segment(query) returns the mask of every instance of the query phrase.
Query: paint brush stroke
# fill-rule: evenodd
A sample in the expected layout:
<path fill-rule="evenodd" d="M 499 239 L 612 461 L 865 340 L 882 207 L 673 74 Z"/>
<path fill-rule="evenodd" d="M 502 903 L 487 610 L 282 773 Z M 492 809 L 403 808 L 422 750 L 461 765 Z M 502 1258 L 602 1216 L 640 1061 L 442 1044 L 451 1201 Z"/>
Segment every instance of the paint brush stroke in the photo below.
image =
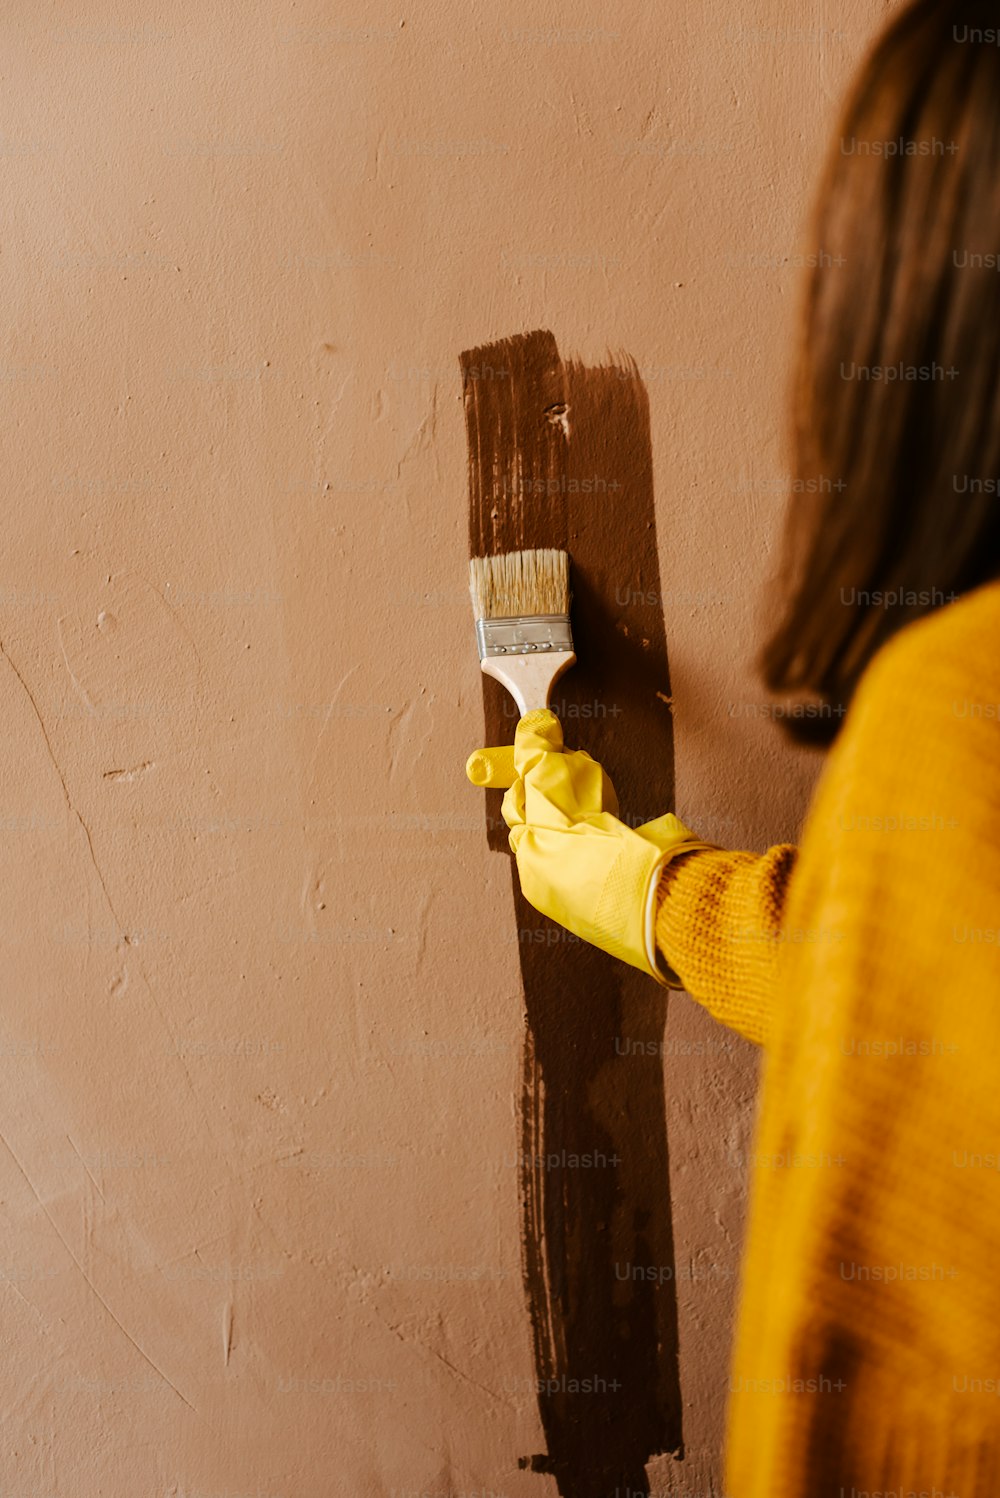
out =
<path fill-rule="evenodd" d="M 663 1066 L 664 994 L 650 980 L 561 931 L 523 901 L 512 862 L 514 904 L 527 1020 L 521 1112 L 522 1263 L 533 1332 L 539 1409 L 548 1450 L 520 1463 L 555 1476 L 563 1498 L 595 1498 L 621 1487 L 646 1492 L 645 1463 L 656 1453 L 683 1454 Z M 563 721 L 568 743 L 585 747 L 609 769 L 625 816 L 640 822 L 673 805 L 673 749 L 669 679 L 657 557 L 648 402 L 634 365 L 595 368 L 561 360 L 551 333 L 534 332 L 461 354 L 469 452 L 470 555 L 539 546 L 567 547 L 572 557 L 574 635 L 580 663 L 559 683 L 553 705 Z M 483 677 L 486 743 L 511 742 L 517 709 L 496 682 Z M 497 792 L 489 792 L 486 817 L 489 846 L 509 852 Z"/>

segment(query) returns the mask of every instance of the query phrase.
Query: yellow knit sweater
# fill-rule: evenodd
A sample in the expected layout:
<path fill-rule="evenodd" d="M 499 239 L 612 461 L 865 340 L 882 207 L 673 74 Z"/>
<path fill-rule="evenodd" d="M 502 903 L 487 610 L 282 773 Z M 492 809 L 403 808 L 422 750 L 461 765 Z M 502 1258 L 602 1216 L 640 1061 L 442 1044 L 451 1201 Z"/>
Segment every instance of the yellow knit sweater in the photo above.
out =
<path fill-rule="evenodd" d="M 723 1023 L 766 1048 L 751 1173 L 751 1208 L 728 1396 L 726 1491 L 735 1498 L 859 1498 L 866 1494 L 969 1498 L 1000 1493 L 1000 583 L 993 583 L 901 630 L 871 662 L 823 771 L 798 850 L 782 844 L 766 853 L 694 852 L 667 868 L 659 894 L 657 942 L 690 993 Z"/>

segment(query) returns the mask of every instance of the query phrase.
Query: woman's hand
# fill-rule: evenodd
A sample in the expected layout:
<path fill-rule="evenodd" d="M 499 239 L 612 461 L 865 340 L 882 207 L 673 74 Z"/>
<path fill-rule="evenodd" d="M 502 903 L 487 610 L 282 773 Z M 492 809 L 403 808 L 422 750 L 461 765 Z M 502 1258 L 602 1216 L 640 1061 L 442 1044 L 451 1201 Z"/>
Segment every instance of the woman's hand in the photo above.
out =
<path fill-rule="evenodd" d="M 697 840 L 672 813 L 633 829 L 619 819 L 616 791 L 601 766 L 584 751 L 565 750 L 560 722 L 548 709 L 526 714 L 518 723 L 513 746 L 475 751 L 466 765 L 468 777 L 479 786 L 507 787 L 502 807 L 525 898 L 538 910 L 584 939 L 669 986 L 680 986 L 657 954 L 655 940 L 656 891 L 663 868 L 676 854 L 714 846 Z"/>

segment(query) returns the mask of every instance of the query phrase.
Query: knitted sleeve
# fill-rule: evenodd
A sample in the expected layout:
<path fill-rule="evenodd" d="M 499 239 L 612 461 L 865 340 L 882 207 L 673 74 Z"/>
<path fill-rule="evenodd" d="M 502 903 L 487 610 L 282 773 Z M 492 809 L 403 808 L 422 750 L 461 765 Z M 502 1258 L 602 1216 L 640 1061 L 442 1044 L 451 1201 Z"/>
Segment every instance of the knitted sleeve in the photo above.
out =
<path fill-rule="evenodd" d="M 780 943 L 788 935 L 782 930 L 786 888 L 796 860 L 796 847 L 780 843 L 761 855 L 741 851 L 703 850 L 681 856 L 666 865 L 657 894 L 656 945 L 689 994 L 722 1023 L 758 1045 L 766 1042 L 776 985 L 775 972 Z"/>

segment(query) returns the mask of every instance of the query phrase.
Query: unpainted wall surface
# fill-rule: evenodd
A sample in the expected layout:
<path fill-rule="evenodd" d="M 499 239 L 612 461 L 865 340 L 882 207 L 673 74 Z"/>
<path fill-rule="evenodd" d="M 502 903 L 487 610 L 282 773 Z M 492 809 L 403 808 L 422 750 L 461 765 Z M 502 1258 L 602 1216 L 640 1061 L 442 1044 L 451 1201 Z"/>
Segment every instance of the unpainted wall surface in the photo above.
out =
<path fill-rule="evenodd" d="M 0 19 L 4 534 L 0 572 L 2 971 L 0 1491 L 26 1495 L 300 1498 L 417 1493 L 555 1494 L 556 1478 L 517 1463 L 545 1449 L 520 1252 L 519 1102 L 525 1015 L 507 859 L 486 847 L 483 802 L 461 773 L 484 723 L 467 594 L 468 477 L 460 352 L 533 329 L 552 329 L 564 358 L 592 367 L 633 359 L 647 397 L 660 597 L 634 603 L 662 614 L 669 664 L 676 809 L 708 838 L 754 848 L 795 836 L 816 765 L 783 745 L 750 668 L 787 482 L 782 441 L 785 353 L 794 300 L 808 191 L 842 86 L 885 10 L 874 0 L 813 7 L 635 3 L 561 10 L 320 5 L 32 6 L 13 0 Z M 717 1483 L 755 1058 L 680 995 L 671 999 L 661 1042 L 685 1458 L 655 1457 L 647 1472 L 659 1492 L 711 1493 Z M 651 736 L 636 722 L 630 780 L 639 785 Z M 610 508 L 617 492 L 596 455 L 593 477 Z"/>

